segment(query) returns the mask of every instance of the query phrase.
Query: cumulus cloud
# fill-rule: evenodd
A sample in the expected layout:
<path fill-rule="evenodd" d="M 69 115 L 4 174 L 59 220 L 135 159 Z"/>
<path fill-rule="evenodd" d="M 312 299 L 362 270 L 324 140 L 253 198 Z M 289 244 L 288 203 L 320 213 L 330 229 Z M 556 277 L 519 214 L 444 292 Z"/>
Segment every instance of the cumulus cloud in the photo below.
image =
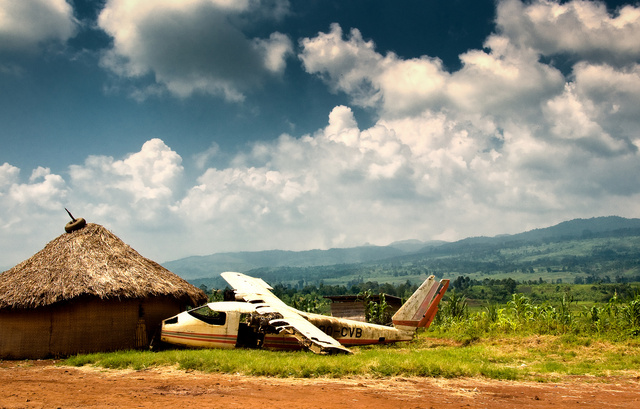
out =
<path fill-rule="evenodd" d="M 445 238 L 457 228 L 433 227 L 453 212 L 477 226 L 483 214 L 505 226 L 522 217 L 534 219 L 543 214 L 589 215 L 612 212 L 612 195 L 629 206 L 621 213 L 637 216 L 638 183 L 623 175 L 639 171 L 637 128 L 639 124 L 637 47 L 640 37 L 636 33 L 639 8 L 628 5 L 610 16 L 600 3 L 577 1 L 562 3 L 540 0 L 527 3 L 507 0 L 498 4 L 497 32 L 488 37 L 482 50 L 470 50 L 460 56 L 462 69 L 448 73 L 437 58 L 428 56 L 404 60 L 392 53 L 382 55 L 376 51 L 374 42 L 367 40 L 354 28 L 345 36 L 340 26 L 333 24 L 328 32 L 301 40 L 300 58 L 306 71 L 319 77 L 335 92 L 345 93 L 354 105 L 371 109 L 380 116 L 376 127 L 363 132 L 354 127 L 333 139 L 363 148 L 361 134 L 381 128 L 410 154 L 404 156 L 403 193 L 421 198 L 429 209 L 449 209 L 426 230 L 440 230 Z M 568 77 L 540 58 L 569 53 L 576 63 Z M 382 201 L 389 211 L 391 201 Z M 460 220 L 452 225 L 461 228 Z"/>
<path fill-rule="evenodd" d="M 103 210 L 95 210 L 100 215 L 107 215 L 105 204 L 113 216 L 123 220 L 148 222 L 163 217 L 167 207 L 172 204 L 175 192 L 183 175 L 182 158 L 159 139 L 152 139 L 144 144 L 139 152 L 131 154 L 123 160 L 115 160 L 111 157 L 103 156 L 91 156 L 86 159 L 84 165 L 70 165 L 70 182 L 76 192 L 84 192 L 83 195 L 90 195 Z"/>
<path fill-rule="evenodd" d="M 0 168 L 0 196 L 2 193 L 2 189 L 10 185 L 16 181 L 19 174 L 19 169 L 16 167 L 9 164 L 5 162 Z"/>
<path fill-rule="evenodd" d="M 89 156 L 82 164 L 70 166 L 66 181 L 61 175 L 52 174 L 49 168 L 37 167 L 25 182 L 19 179 L 20 169 L 5 162 L 0 168 L 0 227 L 2 233 L 0 240 L 6 257 L 28 257 L 54 237 L 62 233 L 64 225 L 68 220 L 64 207 L 68 208 L 77 217 L 85 217 L 88 221 L 102 224 L 136 242 L 139 250 L 154 257 L 163 257 L 164 252 L 176 247 L 174 234 L 180 234 L 180 218 L 172 212 L 171 208 L 180 197 L 183 180 L 182 158 L 159 139 L 151 139 L 144 144 L 138 152 L 131 153 L 121 160 L 106 156 Z M 161 226 L 162 234 L 158 234 L 157 226 Z"/>
<path fill-rule="evenodd" d="M 472 50 L 460 56 L 463 66 L 461 70 L 453 74 L 447 84 L 447 105 L 457 110 L 462 109 L 469 112 L 507 116 L 520 115 L 536 109 L 536 102 L 556 94 L 562 90 L 564 79 L 558 70 L 538 62 L 538 55 L 530 50 L 514 46 L 508 38 L 493 35 L 484 43 L 489 52 L 482 50 Z"/>
<path fill-rule="evenodd" d="M 360 31 L 354 28 L 344 40 L 342 28 L 337 24 L 333 24 L 328 33 L 319 33 L 316 37 L 302 39 L 300 43 L 302 50 L 299 56 L 306 72 L 317 75 L 325 81 L 333 92 L 343 92 L 349 95 L 355 105 L 372 108 L 381 108 L 383 113 L 401 115 L 419 112 L 426 108 L 440 104 L 445 92 L 445 85 L 449 74 L 443 71 L 442 63 L 439 59 L 426 57 L 408 60 L 402 60 L 392 52 L 384 56 L 375 51 L 374 41 L 365 41 Z"/>
<path fill-rule="evenodd" d="M 68 201 L 119 233 L 125 233 L 142 253 L 162 261 L 187 255 L 236 250 L 301 249 L 359 245 L 366 242 L 381 244 L 408 238 L 456 240 L 471 235 L 513 233 L 573 218 L 615 214 L 634 218 L 640 213 L 640 139 L 640 70 L 637 58 L 623 47 L 595 59 L 593 39 L 579 45 L 546 46 L 544 27 L 561 30 L 560 24 L 546 24 L 565 17 L 588 39 L 598 31 L 633 28 L 636 7 L 627 7 L 610 16 L 597 4 L 575 1 L 562 4 L 541 0 L 524 3 L 507 0 L 498 3 L 498 31 L 487 38 L 483 50 L 470 50 L 461 55 L 462 68 L 448 73 L 436 57 L 403 59 L 392 53 L 382 54 L 355 28 L 345 35 L 337 24 L 325 33 L 301 40 L 299 57 L 306 72 L 321 77 L 332 91 L 348 95 L 351 105 L 365 107 L 378 115 L 373 126 L 360 127 L 350 106 L 336 106 L 328 115 L 326 126 L 309 135 L 283 135 L 272 141 L 256 142 L 218 169 L 207 164 L 221 150 L 216 144 L 189 159 L 200 173 L 196 181 L 186 180 L 180 154 L 156 138 L 122 159 L 96 155 L 70 167 L 68 182 L 44 168 L 34 169 L 27 181 L 21 182 L 18 169 L 9 164 L 0 165 L 0 205 L 19 215 L 24 204 L 52 209 Z M 198 22 L 194 12 L 232 15 L 258 3 L 194 0 L 177 4 L 161 2 L 157 9 L 139 5 L 128 12 L 142 24 L 127 36 L 117 33 L 113 56 L 127 60 L 113 68 L 125 76 L 165 72 L 164 83 L 169 88 L 185 80 L 185 95 L 194 90 L 177 69 L 153 54 L 145 29 L 173 31 L 156 24 Z M 249 39 L 234 31 L 252 59 L 257 58 L 265 72 L 279 72 L 287 40 L 276 33 L 266 39 Z M 569 74 L 561 72 L 544 58 L 556 53 L 572 53 L 576 61 Z M 206 85 L 228 77 L 229 97 L 236 91 L 234 74 L 219 67 L 202 77 Z M 209 65 L 194 61 L 196 53 L 188 49 L 185 57 L 198 73 Z M 119 11 L 124 2 L 110 2 L 107 9 Z M 219 15 L 225 30 L 237 30 Z M 3 225 L 16 222 L 0 215 Z"/>
<path fill-rule="evenodd" d="M 321 33 L 316 37 L 302 40 L 300 57 L 307 72 L 318 75 L 336 92 L 344 92 L 350 96 L 354 104 L 366 107 L 379 107 L 381 116 L 397 117 L 418 114 L 426 109 L 438 110 L 444 108 L 459 110 L 493 112 L 521 108 L 530 100 L 555 93 L 562 89 L 563 81 L 561 74 L 551 67 L 538 63 L 538 54 L 513 46 L 506 37 L 491 36 L 484 46 L 492 51 L 473 50 L 462 55 L 463 68 L 454 74 L 444 71 L 441 61 L 436 58 L 424 57 L 404 61 L 391 52 L 384 56 L 376 52 L 372 41 L 363 41 L 360 31 L 352 29 L 349 37 L 344 40 L 341 28 L 334 24 L 329 33 Z"/>
<path fill-rule="evenodd" d="M 607 65 L 583 63 L 577 63 L 574 69 L 576 92 L 582 99 L 587 100 L 594 106 L 593 115 L 606 132 L 613 136 L 621 139 L 638 148 L 638 108 L 640 104 L 640 65 L 632 64 L 620 69 Z"/>
<path fill-rule="evenodd" d="M 52 174 L 50 169 L 41 167 L 34 169 L 27 183 L 21 183 L 19 179 L 20 170 L 16 167 L 6 163 L 0 166 L 0 200 L 4 209 L 4 216 L 10 219 L 16 219 L 8 214 L 13 212 L 26 213 L 42 210 L 46 212 L 56 208 L 60 208 L 67 194 L 68 190 L 65 182 L 60 175 Z"/>
<path fill-rule="evenodd" d="M 64 42 L 75 35 L 77 27 L 77 23 L 73 17 L 73 11 L 71 5 L 64 0 L 32 0 L 30 1 L 4 1 L 0 3 L 0 51 L 31 51 L 39 45 L 51 42 Z"/>
<path fill-rule="evenodd" d="M 251 152 L 236 157 L 232 166 L 226 169 L 208 169 L 178 205 L 176 211 L 190 220 L 197 220 L 212 241 L 217 239 L 223 247 L 225 237 L 232 243 L 245 237 L 249 248 L 269 248 L 274 243 L 286 243 L 289 248 L 329 247 L 351 244 L 352 235 L 344 232 L 360 231 L 355 236 L 371 239 L 375 236 L 390 237 L 390 232 L 362 232 L 364 225 L 372 226 L 372 219 L 389 228 L 389 219 L 399 218 L 399 213 L 387 207 L 387 200 L 396 201 L 400 207 L 404 207 L 403 201 L 415 196 L 396 185 L 408 183 L 402 179 L 408 177 L 407 160 L 410 152 L 392 133 L 380 126 L 364 131 L 359 130 L 351 109 L 340 105 L 330 113 L 328 126 L 316 134 L 299 138 L 283 135 L 275 142 L 264 142 L 255 145 Z"/>
<path fill-rule="evenodd" d="M 459 72 L 447 73 L 439 59 L 425 56 L 404 61 L 392 52 L 384 56 L 376 52 L 373 41 L 364 41 L 360 32 L 354 28 L 345 40 L 341 28 L 335 23 L 328 33 L 320 33 L 316 38 L 306 38 L 301 41 L 302 51 L 299 56 L 306 71 L 319 76 L 336 92 L 340 91 L 349 95 L 355 105 L 379 108 L 381 116 L 401 116 L 418 114 L 426 109 L 436 110 L 446 108 L 487 113 L 520 109 L 543 96 L 560 92 L 564 83 L 561 73 L 550 66 L 538 63 L 538 53 L 512 45 L 508 38 L 492 35 L 484 45 L 490 51 L 472 50 L 460 56 L 464 66 Z"/>
<path fill-rule="evenodd" d="M 610 15 L 605 5 L 601 2 L 576 0 L 561 3 L 549 0 L 539 0 L 525 4 L 518 0 L 504 0 L 498 3 L 497 18 L 497 27 L 518 46 L 532 48 L 545 55 L 551 55 L 563 53 L 571 54 L 577 58 L 593 62 L 623 64 L 636 61 L 640 56 L 640 10 L 637 6 L 627 5 L 615 11 L 614 15 Z"/>
<path fill-rule="evenodd" d="M 204 151 L 194 155 L 193 160 L 195 165 L 197 169 L 202 170 L 206 167 L 207 162 L 214 157 L 220 152 L 220 148 L 218 144 L 214 142 L 212 142 L 209 148 Z"/>
<path fill-rule="evenodd" d="M 113 47 L 106 52 L 102 59 L 102 65 L 122 78 L 135 79 L 153 78 L 152 82 L 146 89 L 137 91 L 137 98 L 142 99 L 149 95 L 157 94 L 159 85 L 174 95 L 184 98 L 196 93 L 219 95 L 230 101 L 243 101 L 245 92 L 258 85 L 269 75 L 279 75 L 284 71 L 287 56 L 292 52 L 292 42 L 286 35 L 274 32 L 267 38 L 247 38 L 238 17 L 245 14 L 265 16 L 269 14 L 265 8 L 280 16 L 287 10 L 288 2 L 259 1 L 193 0 L 182 2 L 166 0 L 150 2 L 130 0 L 109 0 L 98 18 L 98 25 L 113 37 Z"/>
<path fill-rule="evenodd" d="M 619 155 L 611 171 L 604 172 L 603 166 L 609 161 L 603 156 L 594 159 L 592 152 L 537 136 L 535 128 L 512 124 L 501 129 L 487 118 L 426 112 L 417 117 L 380 121 L 369 129 L 360 129 L 350 109 L 340 105 L 330 113 L 327 126 L 314 134 L 295 138 L 284 134 L 277 141 L 254 144 L 253 151 L 237 156 L 229 168 L 207 170 L 173 210 L 189 224 L 198 224 L 195 241 L 218 251 L 231 250 L 234 243 L 242 242 L 243 249 L 285 248 L 302 249 L 313 247 L 351 246 L 367 242 L 381 244 L 407 237 L 458 239 L 479 230 L 487 234 L 504 232 L 512 224 L 522 227 L 524 217 L 532 227 L 546 222 L 549 212 L 561 215 L 559 221 L 578 212 L 612 208 L 603 198 L 616 194 L 616 201 L 632 207 L 626 211 L 637 212 L 638 207 L 634 202 L 640 194 L 637 183 L 617 182 L 614 188 L 606 175 L 640 170 L 636 156 L 629 153 Z"/>
<path fill-rule="evenodd" d="M 329 33 L 320 33 L 314 38 L 306 38 L 299 41 L 303 51 L 299 56 L 307 72 L 317 74 L 329 85 L 333 92 L 341 91 L 350 95 L 361 106 L 374 106 L 379 100 L 379 89 L 372 87 L 373 81 L 378 74 L 384 58 L 375 51 L 375 44 L 371 41 L 364 41 L 359 30 L 353 28 L 347 41 L 343 40 L 343 33 L 341 27 L 337 24 L 332 24 Z"/>
<path fill-rule="evenodd" d="M 8 198 L 15 204 L 20 206 L 37 207 L 48 210 L 52 210 L 61 207 L 62 200 L 66 195 L 66 184 L 60 175 L 51 174 L 50 169 L 39 167 L 32 172 L 32 174 L 27 184 L 12 184 L 8 193 Z"/>
<path fill-rule="evenodd" d="M 365 41 L 358 30 L 353 29 L 345 39 L 339 25 L 332 25 L 329 32 L 301 40 L 300 58 L 307 72 L 320 76 L 333 91 L 346 93 L 355 105 L 376 109 L 382 120 L 412 118 L 426 112 L 441 112 L 447 115 L 474 115 L 505 123 L 521 121 L 539 124 L 544 121 L 559 122 L 563 113 L 571 115 L 573 124 L 584 128 L 567 130 L 572 124 L 553 123 L 547 124 L 564 138 L 583 139 L 575 136 L 585 132 L 606 134 L 608 149 L 614 151 L 635 146 L 632 130 L 637 119 L 638 55 L 614 48 L 614 40 L 601 47 L 609 49 L 617 56 L 628 55 L 627 63 L 620 67 L 620 59 L 612 58 L 610 63 L 589 61 L 589 51 L 599 48 L 587 39 L 601 35 L 601 30 L 611 30 L 608 37 L 622 38 L 628 50 L 640 45 L 640 35 L 625 36 L 628 30 L 634 33 L 637 27 L 635 16 L 640 15 L 640 8 L 628 6 L 618 10 L 616 18 L 609 15 L 601 3 L 576 1 L 562 4 L 544 0 L 524 4 L 518 1 L 507 0 L 499 3 L 497 20 L 500 33 L 489 36 L 483 50 L 471 50 L 461 55 L 462 68 L 455 72 L 446 72 L 437 58 L 425 56 L 417 59 L 402 60 L 393 53 L 379 54 L 372 41 Z M 568 78 L 551 65 L 540 61 L 540 55 L 549 56 L 560 52 L 570 52 L 583 59 L 577 62 Z M 577 30 L 582 42 L 571 47 L 559 45 L 566 37 L 561 30 Z M 544 47 L 544 36 L 555 40 L 556 48 Z M 567 17 L 576 23 L 572 26 L 558 24 L 558 20 Z M 584 129 L 585 121 L 590 121 L 590 131 Z"/>
<path fill-rule="evenodd" d="M 20 169 L 5 162 L 0 168 L 0 242 L 0 247 L 2 251 L 2 262 L 17 262 L 31 255 L 35 251 L 41 249 L 55 231 L 52 214 L 64 212 L 64 205 L 69 194 L 69 187 L 61 176 L 51 173 L 50 168 L 38 167 L 32 171 L 30 177 L 25 181 L 20 180 Z"/>

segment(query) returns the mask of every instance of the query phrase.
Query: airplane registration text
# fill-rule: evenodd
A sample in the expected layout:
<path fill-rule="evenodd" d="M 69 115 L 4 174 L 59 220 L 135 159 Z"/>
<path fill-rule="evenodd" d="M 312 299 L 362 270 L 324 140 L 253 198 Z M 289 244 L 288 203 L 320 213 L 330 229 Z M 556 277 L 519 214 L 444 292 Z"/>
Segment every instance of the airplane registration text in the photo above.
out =
<path fill-rule="evenodd" d="M 338 327 L 334 328 L 333 326 L 327 326 L 319 325 L 318 328 L 325 333 L 330 336 L 338 336 L 338 334 L 343 337 L 362 338 L 362 328 L 344 327 Z"/>

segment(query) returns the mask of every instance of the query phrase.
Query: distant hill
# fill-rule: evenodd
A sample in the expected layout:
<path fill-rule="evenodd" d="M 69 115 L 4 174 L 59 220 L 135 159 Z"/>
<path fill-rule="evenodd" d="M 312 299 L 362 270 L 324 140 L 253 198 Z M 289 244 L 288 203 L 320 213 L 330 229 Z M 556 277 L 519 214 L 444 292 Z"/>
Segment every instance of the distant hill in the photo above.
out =
<path fill-rule="evenodd" d="M 640 234 L 640 218 L 629 219 L 616 216 L 609 216 L 586 219 L 577 219 L 566 221 L 550 227 L 537 229 L 512 235 L 502 235 L 494 237 L 473 237 L 450 243 L 446 243 L 439 247 L 438 251 L 459 251 L 464 248 L 473 248 L 477 251 L 485 246 L 497 247 L 530 244 L 553 241 L 560 241 L 574 239 L 585 239 L 613 235 Z"/>
<path fill-rule="evenodd" d="M 277 250 L 253 252 L 218 253 L 206 256 L 194 256 L 164 263 L 164 267 L 186 279 L 192 279 L 216 276 L 226 271 L 246 272 L 257 268 L 270 267 L 307 267 L 346 264 L 351 264 L 381 260 L 405 254 L 402 250 L 389 246 L 365 246 L 354 248 L 300 251 L 287 251 Z M 424 244 L 418 247 L 423 248 Z"/>
<path fill-rule="evenodd" d="M 640 229 L 640 218 L 629 219 L 616 216 L 609 216 L 586 219 L 577 219 L 563 222 L 551 227 L 533 230 L 515 235 L 507 236 L 511 240 L 541 240 L 553 238 L 557 239 L 580 238 L 588 238 L 605 233 L 628 231 Z"/>
<path fill-rule="evenodd" d="M 573 280 L 577 277 L 602 280 L 631 279 L 640 275 L 640 220 L 611 216 L 567 221 L 553 226 L 516 234 L 491 237 L 473 237 L 450 243 L 438 241 L 428 242 L 409 240 L 395 242 L 387 246 L 367 246 L 344 249 L 314 250 L 297 252 L 276 250 L 257 252 L 220 253 L 207 256 L 191 257 L 164 263 L 167 268 L 196 285 L 204 284 L 210 287 L 224 286 L 218 275 L 225 271 L 238 271 L 261 277 L 271 283 L 312 283 L 339 284 L 367 280 L 399 283 L 409 280 L 419 282 L 427 274 L 451 277 L 466 275 L 478 278 L 512 278 L 522 280 L 532 278 L 550 280 Z"/>
<path fill-rule="evenodd" d="M 448 242 L 433 240 L 435 241 L 424 242 L 419 240 L 413 239 L 408 240 L 398 241 L 392 243 L 387 246 L 392 247 L 400 250 L 406 253 L 418 252 L 427 248 L 431 248 L 443 245 Z"/>

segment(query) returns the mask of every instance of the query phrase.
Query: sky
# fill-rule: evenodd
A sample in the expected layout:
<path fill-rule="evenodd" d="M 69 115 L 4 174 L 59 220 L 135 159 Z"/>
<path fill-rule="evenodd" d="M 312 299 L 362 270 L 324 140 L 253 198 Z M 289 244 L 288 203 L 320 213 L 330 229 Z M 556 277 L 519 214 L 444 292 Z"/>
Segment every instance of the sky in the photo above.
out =
<path fill-rule="evenodd" d="M 640 217 L 640 4 L 632 1 L 480 0 L 181 0 L 0 0 L 0 268 L 6 269 L 29 257 L 62 233 L 69 218 L 64 209 L 109 229 L 140 253 L 159 262 L 228 251 L 301 250 L 386 244 L 408 239 L 452 241 L 468 237 L 518 233 L 576 218 L 607 216 Z"/>

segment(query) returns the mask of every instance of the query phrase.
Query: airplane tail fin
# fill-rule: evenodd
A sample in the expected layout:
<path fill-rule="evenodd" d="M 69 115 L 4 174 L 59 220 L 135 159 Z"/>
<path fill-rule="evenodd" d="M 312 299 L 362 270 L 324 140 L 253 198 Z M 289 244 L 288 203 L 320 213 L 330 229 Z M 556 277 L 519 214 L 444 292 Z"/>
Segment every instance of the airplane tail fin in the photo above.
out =
<path fill-rule="evenodd" d="M 432 274 L 423 283 L 412 295 L 394 315 L 392 319 L 394 327 L 404 327 L 404 329 L 412 330 L 423 327 L 426 328 L 431 324 L 438 310 L 438 305 L 445 293 L 449 285 L 449 279 L 443 279 L 437 282 Z"/>

